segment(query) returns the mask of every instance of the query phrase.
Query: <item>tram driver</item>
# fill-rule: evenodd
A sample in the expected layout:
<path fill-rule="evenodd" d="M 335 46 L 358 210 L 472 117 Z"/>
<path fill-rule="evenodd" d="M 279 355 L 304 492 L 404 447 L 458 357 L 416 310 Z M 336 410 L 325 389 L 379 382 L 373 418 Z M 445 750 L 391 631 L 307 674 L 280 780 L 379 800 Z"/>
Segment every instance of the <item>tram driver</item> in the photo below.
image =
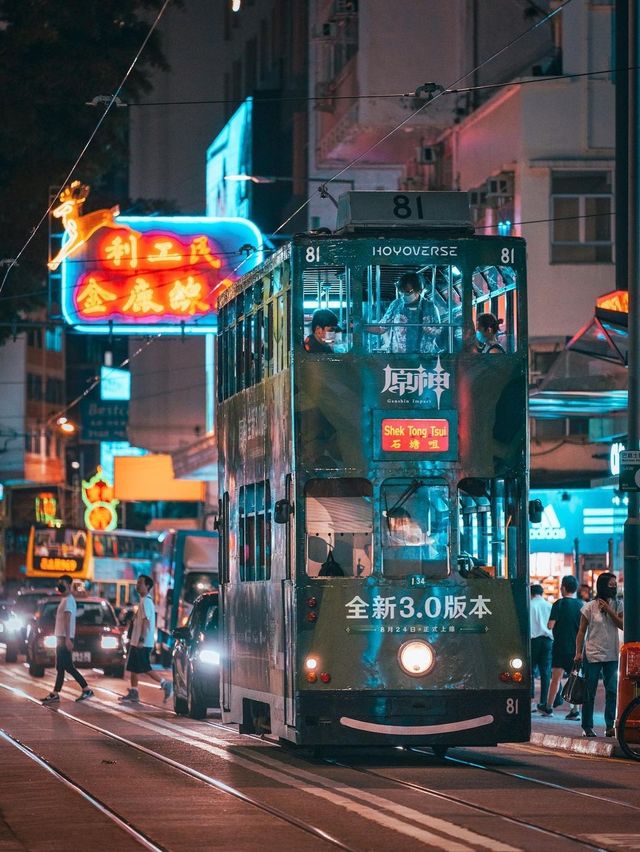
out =
<path fill-rule="evenodd" d="M 439 310 L 427 294 L 423 276 L 417 272 L 406 272 L 401 274 L 396 285 L 397 295 L 387 309 L 381 320 L 381 326 L 367 326 L 367 330 L 370 334 L 383 335 L 380 351 L 395 353 L 418 353 L 437 354 L 443 351 L 439 341 L 441 331 Z"/>

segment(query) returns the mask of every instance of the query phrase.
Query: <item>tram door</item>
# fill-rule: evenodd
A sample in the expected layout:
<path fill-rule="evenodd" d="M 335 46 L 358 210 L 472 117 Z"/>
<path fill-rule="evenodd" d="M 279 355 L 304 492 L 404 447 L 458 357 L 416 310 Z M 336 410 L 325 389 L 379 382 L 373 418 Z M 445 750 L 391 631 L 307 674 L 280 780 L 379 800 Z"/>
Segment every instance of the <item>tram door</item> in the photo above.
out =
<path fill-rule="evenodd" d="M 290 514 L 286 525 L 285 546 L 285 577 L 282 582 L 283 590 L 284 687 L 284 721 L 286 726 L 295 726 L 296 722 L 294 692 L 295 694 L 295 656 L 296 648 L 295 625 L 295 570 L 292 564 L 292 553 L 295 553 L 295 516 Z M 285 497 L 287 503 L 291 504 L 292 480 L 291 474 L 286 476 Z"/>

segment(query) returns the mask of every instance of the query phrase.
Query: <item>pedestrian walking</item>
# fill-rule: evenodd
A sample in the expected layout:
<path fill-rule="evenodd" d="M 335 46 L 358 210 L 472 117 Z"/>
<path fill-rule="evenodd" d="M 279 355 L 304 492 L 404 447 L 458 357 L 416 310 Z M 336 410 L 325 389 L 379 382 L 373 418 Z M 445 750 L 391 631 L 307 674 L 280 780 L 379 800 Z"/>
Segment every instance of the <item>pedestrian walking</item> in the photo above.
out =
<path fill-rule="evenodd" d="M 155 641 L 156 621 L 154 604 L 149 594 L 154 584 L 152 578 L 147 575 L 140 575 L 135 586 L 139 596 L 139 602 L 132 625 L 132 629 L 126 668 L 130 675 L 130 688 L 126 694 L 120 697 L 118 701 L 136 703 L 140 701 L 138 687 L 140 675 L 144 675 L 159 683 L 163 690 L 165 702 L 171 696 L 173 689 L 172 681 L 163 679 L 159 673 L 152 670 L 150 656 Z"/>
<path fill-rule="evenodd" d="M 582 664 L 585 679 L 586 695 L 582 710 L 582 725 L 585 737 L 593 737 L 597 736 L 593 728 L 593 714 L 595 698 L 599 680 L 602 676 L 605 692 L 605 737 L 615 737 L 615 718 L 617 691 L 618 659 L 619 642 L 618 630 L 623 628 L 623 606 L 622 601 L 617 600 L 617 583 L 615 575 L 609 572 L 604 572 L 598 577 L 596 587 L 596 598 L 582 607 L 580 625 L 576 639 L 575 662 Z"/>
<path fill-rule="evenodd" d="M 535 701 L 535 683 L 534 672 L 537 665 L 540 675 L 540 700 L 537 705 L 538 710 L 545 708 L 551 675 L 551 658 L 553 635 L 548 626 L 551 610 L 551 604 L 543 598 L 543 587 L 539 584 L 532 584 L 530 588 L 531 599 L 530 606 L 531 665 L 532 669 L 531 686 L 531 698 Z M 536 707 L 532 707 L 532 711 L 535 712 Z"/>
<path fill-rule="evenodd" d="M 547 625 L 553 634 L 551 681 L 546 701 L 546 706 L 539 711 L 544 715 L 549 716 L 553 715 L 553 707 L 562 703 L 562 698 L 558 701 L 558 691 L 562 676 L 572 670 L 574 662 L 576 639 L 580 624 L 583 602 L 577 598 L 578 583 L 575 577 L 570 574 L 562 578 L 560 591 L 562 597 L 552 605 L 549 620 Z M 581 714 L 576 705 L 570 705 L 569 713 L 564 717 L 569 720 L 578 720 Z"/>
<path fill-rule="evenodd" d="M 56 639 L 56 679 L 53 691 L 42 700 L 43 705 L 51 705 L 59 702 L 60 698 L 59 694 L 63 686 L 65 673 L 69 673 L 81 687 L 81 694 L 75 701 L 83 701 L 93 696 L 93 691 L 89 688 L 86 680 L 74 666 L 72 657 L 76 628 L 76 621 L 77 605 L 71 591 L 73 581 L 70 575 L 65 574 L 60 577 L 57 583 L 57 590 L 61 596 L 61 600 L 56 612 L 54 632 Z"/>

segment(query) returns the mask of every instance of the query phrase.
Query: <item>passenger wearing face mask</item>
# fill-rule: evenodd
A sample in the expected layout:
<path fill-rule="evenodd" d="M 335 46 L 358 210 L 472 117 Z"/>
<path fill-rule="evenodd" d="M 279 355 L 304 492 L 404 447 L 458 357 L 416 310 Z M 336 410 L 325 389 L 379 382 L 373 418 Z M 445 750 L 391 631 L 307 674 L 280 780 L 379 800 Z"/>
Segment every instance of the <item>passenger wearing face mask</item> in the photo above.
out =
<path fill-rule="evenodd" d="M 499 326 L 503 321 L 497 318 L 491 313 L 482 313 L 477 316 L 476 323 L 476 349 L 482 354 L 505 354 L 505 348 L 498 342 L 497 337 Z"/>
<path fill-rule="evenodd" d="M 332 353 L 336 336 L 336 332 L 342 331 L 338 324 L 338 318 L 332 311 L 325 309 L 315 310 L 312 316 L 311 325 L 311 334 L 306 337 L 303 344 L 306 351 L 312 353 Z"/>
<path fill-rule="evenodd" d="M 52 692 L 42 702 L 45 706 L 59 703 L 59 694 L 63 686 L 65 673 L 70 673 L 80 686 L 82 691 L 76 701 L 82 701 L 92 697 L 94 693 L 88 686 L 87 682 L 73 664 L 72 656 L 76 627 L 76 619 L 77 607 L 75 599 L 71 593 L 73 580 L 71 576 L 65 574 L 60 577 L 56 587 L 61 599 L 56 614 L 54 631 L 56 639 L 56 681 Z"/>
<path fill-rule="evenodd" d="M 605 690 L 605 737 L 615 737 L 614 727 L 616 706 L 619 643 L 618 632 L 623 626 L 623 603 L 617 599 L 617 583 L 615 575 L 609 572 L 603 572 L 597 579 L 597 595 L 595 599 L 585 604 L 581 611 L 581 619 L 576 641 L 575 664 L 581 663 L 585 677 L 586 695 L 582 712 L 582 724 L 585 737 L 593 737 L 597 736 L 593 728 L 593 709 L 599 679 L 602 677 Z"/>
<path fill-rule="evenodd" d="M 440 334 L 440 316 L 437 308 L 426 294 L 424 280 L 421 274 L 416 272 L 405 272 L 399 278 L 397 284 L 397 297 L 389 306 L 382 318 L 380 327 L 367 327 L 368 333 L 384 335 L 380 351 L 396 353 L 416 353 L 437 354 L 443 351 L 438 341 Z"/>

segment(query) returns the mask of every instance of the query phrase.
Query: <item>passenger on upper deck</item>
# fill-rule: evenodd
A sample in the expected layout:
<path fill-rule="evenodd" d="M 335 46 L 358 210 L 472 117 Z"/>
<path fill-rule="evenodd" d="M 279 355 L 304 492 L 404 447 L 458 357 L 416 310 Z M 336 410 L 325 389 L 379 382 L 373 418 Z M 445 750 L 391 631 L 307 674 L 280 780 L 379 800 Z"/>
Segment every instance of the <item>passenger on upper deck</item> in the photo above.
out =
<path fill-rule="evenodd" d="M 505 348 L 497 341 L 497 335 L 502 319 L 499 319 L 491 313 L 482 313 L 477 316 L 476 323 L 476 329 L 477 351 L 483 354 L 505 354 Z"/>
<path fill-rule="evenodd" d="M 312 353 L 332 353 L 336 332 L 343 330 L 339 327 L 337 315 L 329 310 L 325 309 L 315 310 L 312 316 L 311 325 L 311 334 L 306 337 L 303 344 L 306 351 Z"/>
<path fill-rule="evenodd" d="M 420 353 L 437 354 L 443 350 L 438 344 L 440 316 L 437 308 L 430 297 L 426 294 L 423 276 L 417 272 L 406 272 L 399 276 L 397 284 L 397 297 L 389 306 L 381 320 L 380 327 L 367 327 L 368 333 L 384 335 L 381 351 L 396 353 Z"/>

